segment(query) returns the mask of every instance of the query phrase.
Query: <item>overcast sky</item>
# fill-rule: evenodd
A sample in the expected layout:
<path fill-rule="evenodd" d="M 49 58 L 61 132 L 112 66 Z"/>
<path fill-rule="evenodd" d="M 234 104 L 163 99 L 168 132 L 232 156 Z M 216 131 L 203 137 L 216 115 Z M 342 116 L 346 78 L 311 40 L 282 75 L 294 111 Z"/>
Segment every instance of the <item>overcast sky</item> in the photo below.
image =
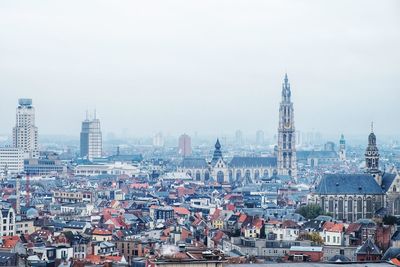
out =
<path fill-rule="evenodd" d="M 376 133 L 397 135 L 400 131 L 400 1 L 347 1 L 313 1 L 287 0 L 265 1 L 204 0 L 192 1 L 147 0 L 137 1 L 30 1 L 2 0 L 0 6 L 0 133 L 10 133 L 15 121 L 15 109 L 19 97 L 33 98 L 40 134 L 59 134 L 78 135 L 86 110 L 96 109 L 104 132 L 127 133 L 134 136 L 152 135 L 159 131 L 172 134 L 197 132 L 207 134 L 233 133 L 237 128 L 250 133 L 260 129 L 273 134 L 277 128 L 282 78 L 287 70 L 291 84 L 295 111 L 296 129 L 304 131 L 317 130 L 323 133 L 368 134 L 371 120 L 375 122 Z"/>

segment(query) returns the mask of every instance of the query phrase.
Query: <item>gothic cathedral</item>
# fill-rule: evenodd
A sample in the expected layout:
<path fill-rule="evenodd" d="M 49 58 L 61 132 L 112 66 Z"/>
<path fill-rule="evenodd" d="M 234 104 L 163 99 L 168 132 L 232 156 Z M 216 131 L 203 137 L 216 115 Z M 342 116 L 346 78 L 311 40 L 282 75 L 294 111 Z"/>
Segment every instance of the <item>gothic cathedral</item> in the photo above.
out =
<path fill-rule="evenodd" d="M 284 82 L 282 86 L 282 100 L 280 104 L 279 115 L 278 142 L 277 165 L 279 175 L 288 175 L 294 178 L 298 177 L 297 176 L 297 168 L 296 151 L 295 144 L 296 142 L 294 120 L 294 113 L 293 104 L 291 101 L 291 94 L 290 83 L 289 85 L 287 74 L 285 74 Z"/>

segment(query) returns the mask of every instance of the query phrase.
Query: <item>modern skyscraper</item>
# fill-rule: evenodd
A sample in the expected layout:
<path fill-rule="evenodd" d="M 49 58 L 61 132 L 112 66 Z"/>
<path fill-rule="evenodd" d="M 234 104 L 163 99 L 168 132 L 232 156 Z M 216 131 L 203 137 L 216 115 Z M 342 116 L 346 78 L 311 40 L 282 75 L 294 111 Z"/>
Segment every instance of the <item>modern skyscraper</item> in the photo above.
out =
<path fill-rule="evenodd" d="M 189 135 L 185 134 L 184 134 L 179 137 L 179 154 L 184 157 L 187 157 L 191 155 L 192 153 L 191 139 Z"/>
<path fill-rule="evenodd" d="M 80 137 L 80 151 L 81 157 L 86 158 L 92 161 L 94 158 L 98 158 L 102 156 L 102 134 L 99 119 L 96 118 L 96 114 L 94 114 L 94 117 L 91 121 L 87 115 L 86 119 L 82 123 L 82 127 Z"/>
<path fill-rule="evenodd" d="M 258 130 L 256 133 L 256 144 L 262 146 L 260 145 L 264 145 L 265 141 L 265 139 L 264 132 L 262 130 Z"/>
<path fill-rule="evenodd" d="M 296 142 L 296 138 L 294 122 L 294 113 L 293 104 L 291 101 L 291 94 L 290 83 L 289 85 L 287 74 L 285 74 L 284 82 L 282 86 L 282 100 L 280 104 L 279 115 L 278 140 L 278 152 L 277 159 L 278 175 L 288 175 L 295 178 L 297 177 L 297 171 L 296 148 L 295 146 Z"/>
<path fill-rule="evenodd" d="M 153 146 L 159 148 L 164 147 L 164 138 L 162 133 L 160 132 L 158 132 L 153 138 Z"/>
<path fill-rule="evenodd" d="M 243 135 L 242 131 L 241 130 L 237 130 L 235 133 L 235 139 L 236 145 L 241 146 L 244 144 Z"/>
<path fill-rule="evenodd" d="M 341 161 L 345 161 L 346 159 L 346 142 L 343 134 L 342 133 L 339 143 L 339 158 Z"/>
<path fill-rule="evenodd" d="M 16 124 L 13 130 L 13 146 L 19 148 L 23 150 L 25 154 L 25 158 L 39 158 L 38 139 L 38 129 L 35 125 L 35 111 L 32 105 L 32 99 L 19 99 L 19 104 L 16 111 Z"/>

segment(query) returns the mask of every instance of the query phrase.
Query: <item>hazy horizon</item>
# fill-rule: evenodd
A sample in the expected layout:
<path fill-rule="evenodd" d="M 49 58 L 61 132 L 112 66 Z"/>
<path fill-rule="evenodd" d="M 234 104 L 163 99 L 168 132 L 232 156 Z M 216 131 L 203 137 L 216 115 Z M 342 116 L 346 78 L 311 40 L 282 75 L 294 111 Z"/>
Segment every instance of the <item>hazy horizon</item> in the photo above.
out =
<path fill-rule="evenodd" d="M 279 104 L 284 73 L 288 73 L 294 105 L 296 129 L 304 132 L 315 131 L 331 135 L 368 135 L 373 120 L 377 136 L 399 136 L 400 126 L 396 110 L 400 96 L 400 1 L 334 1 L 330 2 L 290 0 L 278 1 L 160 1 L 74 1 L 62 2 L 1 1 L 0 6 L 0 87 L 1 91 L 0 110 L 1 117 L 0 134 L 10 134 L 15 122 L 15 111 L 19 98 L 33 98 L 39 135 L 63 134 L 77 137 L 86 112 L 96 109 L 104 133 L 112 132 L 129 136 L 151 136 L 160 131 L 166 134 L 176 135 L 196 132 L 200 135 L 218 135 L 235 132 L 238 128 L 247 134 L 261 129 L 269 134 L 277 133 Z"/>

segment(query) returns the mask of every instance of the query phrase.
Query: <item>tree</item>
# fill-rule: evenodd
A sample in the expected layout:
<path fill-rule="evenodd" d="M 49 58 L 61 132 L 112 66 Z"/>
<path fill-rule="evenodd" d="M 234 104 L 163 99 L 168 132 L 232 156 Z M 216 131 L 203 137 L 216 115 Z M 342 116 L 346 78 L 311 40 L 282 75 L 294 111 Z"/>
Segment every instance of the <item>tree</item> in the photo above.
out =
<path fill-rule="evenodd" d="M 319 205 L 315 204 L 308 204 L 297 209 L 296 212 L 300 214 L 307 219 L 313 219 L 320 215 L 327 215 L 322 209 Z"/>
<path fill-rule="evenodd" d="M 315 243 L 316 244 L 320 245 L 324 243 L 323 239 L 322 238 L 319 234 L 320 233 L 314 232 L 312 232 L 308 234 L 308 240 L 309 240 Z"/>
<path fill-rule="evenodd" d="M 384 215 L 383 222 L 386 225 L 395 225 L 397 222 L 397 217 L 390 215 L 386 215 L 385 217 Z"/>

